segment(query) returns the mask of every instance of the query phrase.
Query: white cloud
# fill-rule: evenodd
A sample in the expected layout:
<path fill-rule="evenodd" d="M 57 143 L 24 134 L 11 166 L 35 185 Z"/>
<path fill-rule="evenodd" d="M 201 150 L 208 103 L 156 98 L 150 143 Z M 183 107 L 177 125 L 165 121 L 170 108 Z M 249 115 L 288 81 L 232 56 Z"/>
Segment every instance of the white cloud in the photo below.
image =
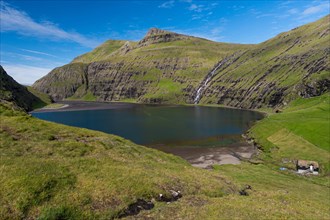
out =
<path fill-rule="evenodd" d="M 65 31 L 54 24 L 50 22 L 42 22 L 42 23 L 34 21 L 30 16 L 23 11 L 16 10 L 8 5 L 8 4 L 1 1 L 0 4 L 0 8 L 1 18 L 0 22 L 1 28 L 1 32 L 14 31 L 22 35 L 34 36 L 35 37 L 49 38 L 57 40 L 63 40 L 75 42 L 79 44 L 84 46 L 93 48 L 99 44 L 99 42 L 88 38 L 78 33 Z"/>
<path fill-rule="evenodd" d="M 279 8 L 287 8 L 290 6 L 287 6 L 293 3 L 293 1 L 291 0 L 287 1 L 281 1 L 279 5 Z"/>
<path fill-rule="evenodd" d="M 198 20 L 204 17 L 203 15 L 199 14 L 195 14 L 191 16 L 193 17 L 190 19 L 194 20 Z"/>
<path fill-rule="evenodd" d="M 329 3 L 325 3 L 323 4 L 322 4 L 315 6 L 310 7 L 304 10 L 302 13 L 303 16 L 306 16 L 318 13 L 323 12 L 327 10 L 328 10 L 329 13 Z"/>
<path fill-rule="evenodd" d="M 32 53 L 37 54 L 44 55 L 56 58 L 57 56 L 47 53 L 38 51 L 25 49 L 20 49 L 23 51 Z"/>
<path fill-rule="evenodd" d="M 264 13 L 266 14 L 261 14 L 256 16 L 257 19 L 265 17 L 270 17 L 275 15 L 276 14 L 268 13 Z"/>
<path fill-rule="evenodd" d="M 171 1 L 167 1 L 158 6 L 160 8 L 170 8 L 174 7 L 174 0 L 169 0 Z"/>
<path fill-rule="evenodd" d="M 44 76 L 52 70 L 53 69 L 24 65 L 14 65 L 3 62 L 3 64 L 2 65 L 6 72 L 18 82 L 21 84 L 26 85 L 31 85 L 37 80 Z"/>
<path fill-rule="evenodd" d="M 188 9 L 192 11 L 198 12 L 202 12 L 204 9 L 204 5 L 201 5 L 191 4 L 189 8 Z"/>
<path fill-rule="evenodd" d="M 27 61 L 40 61 L 44 59 L 37 57 L 28 55 L 20 54 L 15 54 L 18 56 L 23 59 Z"/>
<path fill-rule="evenodd" d="M 297 14 L 299 12 L 298 9 L 294 8 L 291 9 L 290 10 L 289 8 L 288 13 L 294 15 L 292 14 Z"/>

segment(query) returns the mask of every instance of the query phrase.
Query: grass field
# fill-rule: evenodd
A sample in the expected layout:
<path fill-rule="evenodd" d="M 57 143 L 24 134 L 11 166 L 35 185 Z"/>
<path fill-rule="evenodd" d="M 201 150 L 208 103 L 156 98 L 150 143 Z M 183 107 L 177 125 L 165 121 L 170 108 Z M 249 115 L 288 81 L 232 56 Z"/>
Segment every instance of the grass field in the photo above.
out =
<path fill-rule="evenodd" d="M 56 124 L 36 119 L 19 111 L 13 111 L 11 105 L 2 103 L 0 110 L 1 114 L 0 147 L 0 219 L 40 218 L 45 219 L 91 219 L 95 218 L 108 219 L 114 218 L 138 199 L 150 200 L 157 197 L 160 193 L 168 195 L 170 190 L 179 190 L 186 196 L 195 194 L 213 197 L 219 197 L 234 193 L 238 193 L 238 189 L 235 185 L 227 183 L 220 173 L 209 172 L 193 167 L 181 158 L 135 144 L 120 137 L 99 132 Z"/>
<path fill-rule="evenodd" d="M 298 99 L 294 101 L 279 114 L 273 114 L 256 124 L 251 130 L 249 135 L 253 136 L 265 152 L 265 159 L 277 164 L 285 165 L 281 163 L 282 159 L 286 158 L 293 161 L 298 159 L 315 160 L 321 163 L 322 171 L 322 175 L 329 175 L 330 167 L 330 124 L 330 102 L 329 93 L 321 96 L 308 99 Z"/>
<path fill-rule="evenodd" d="M 329 124 L 329 93 L 319 97 L 294 101 L 282 113 L 270 115 L 252 128 L 250 133 L 264 150 L 253 163 L 245 162 L 239 165 L 229 165 L 215 166 L 213 171 L 194 168 L 181 158 L 137 145 L 120 137 L 90 130 L 65 126 L 36 119 L 12 108 L 9 104 L 2 104 L 0 110 L 1 114 L 0 187 L 0 219 L 36 218 L 47 219 L 68 218 L 72 219 L 115 218 L 139 198 L 150 200 L 157 197 L 160 193 L 169 194 L 169 190 L 180 190 L 184 197 L 170 204 L 154 201 L 155 207 L 148 211 L 141 211 L 138 215 L 127 218 L 182 219 L 330 219 L 329 144 L 327 131 Z M 283 157 L 289 160 L 302 159 L 315 159 L 321 164 L 321 176 L 299 176 L 294 171 L 294 162 L 283 163 Z M 253 188 L 246 190 L 248 196 L 239 196 L 239 191 L 247 185 Z M 310 125 L 321 129 L 321 133 L 309 133 Z M 283 166 L 289 169 L 284 171 L 278 169 Z M 291 126 L 296 122 L 296 126 Z"/>

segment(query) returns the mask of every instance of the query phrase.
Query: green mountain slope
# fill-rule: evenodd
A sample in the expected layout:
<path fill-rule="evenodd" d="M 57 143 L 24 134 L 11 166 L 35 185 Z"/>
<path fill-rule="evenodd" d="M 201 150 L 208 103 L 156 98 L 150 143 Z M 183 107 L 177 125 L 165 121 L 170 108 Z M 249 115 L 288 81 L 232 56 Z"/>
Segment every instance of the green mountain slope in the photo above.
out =
<path fill-rule="evenodd" d="M 330 16 L 327 16 L 317 21 L 281 34 L 272 39 L 258 45 L 243 54 L 228 66 L 220 68 L 214 75 L 202 97 L 201 103 L 218 103 L 246 108 L 273 107 L 277 105 L 284 105 L 294 99 L 300 97 L 310 97 L 322 94 L 330 89 L 330 21 Z"/>
<path fill-rule="evenodd" d="M 0 66 L 0 102 L 7 101 L 16 103 L 17 106 L 24 109 L 24 110 L 29 111 L 35 108 L 40 107 L 41 107 L 47 104 L 46 101 L 41 99 L 37 96 L 32 93 L 25 87 L 16 82 L 13 78 L 8 75 L 1 65 Z"/>
<path fill-rule="evenodd" d="M 123 46 L 126 45 L 132 44 L 133 42 L 126 41 L 128 42 L 117 40 L 109 40 L 104 43 L 90 52 L 77 57 L 71 62 L 74 63 L 78 63 L 80 62 L 85 63 L 89 63 L 102 60 L 105 60 L 116 54 L 114 52 L 116 51 Z"/>
<path fill-rule="evenodd" d="M 186 103 L 223 104 L 237 107 L 252 108 L 282 106 L 298 97 L 307 97 L 319 95 L 329 90 L 330 85 L 329 66 L 330 37 L 329 24 L 329 15 L 320 20 L 281 34 L 272 39 L 257 45 L 243 45 L 219 43 L 199 38 L 174 33 L 153 28 L 147 34 L 140 42 L 109 41 L 94 50 L 75 59 L 69 64 L 55 69 L 46 76 L 36 82 L 33 87 L 52 96 L 56 100 L 61 100 L 66 98 L 111 101 L 126 100 L 150 103 Z"/>
<path fill-rule="evenodd" d="M 36 82 L 33 87 L 40 91 L 50 94 L 55 100 L 59 100 L 70 97 L 77 98 L 82 98 L 87 94 L 94 96 L 96 100 L 105 101 L 129 99 L 133 99 L 140 102 L 156 102 L 189 103 L 192 99 L 192 93 L 205 76 L 219 60 L 236 52 L 244 51 L 252 45 L 247 45 L 218 43 L 203 39 L 174 33 L 157 29 L 150 29 L 146 36 L 140 42 L 126 42 L 118 49 L 114 51 L 114 46 L 108 49 L 113 43 L 113 41 L 108 42 L 93 51 L 75 59 L 69 64 L 55 69 L 46 76 Z M 119 46 L 121 42 L 116 42 L 116 46 Z"/>

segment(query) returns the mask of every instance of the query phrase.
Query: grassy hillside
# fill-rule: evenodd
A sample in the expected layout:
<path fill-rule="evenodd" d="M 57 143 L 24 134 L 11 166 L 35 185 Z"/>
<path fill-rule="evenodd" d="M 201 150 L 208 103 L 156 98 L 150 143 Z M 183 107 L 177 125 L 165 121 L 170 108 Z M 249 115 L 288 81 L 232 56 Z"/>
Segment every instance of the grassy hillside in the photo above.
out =
<path fill-rule="evenodd" d="M 272 115 L 255 125 L 251 132 L 255 139 L 264 149 L 254 163 L 244 162 L 240 165 L 227 165 L 215 166 L 215 170 L 203 170 L 192 166 L 180 158 L 138 145 L 117 136 L 89 130 L 61 125 L 36 119 L 17 109 L 13 103 L 1 102 L 0 109 L 0 149 L 0 219 L 38 218 L 43 219 L 110 219 L 120 217 L 130 205 L 141 199 L 154 202 L 154 209 L 142 211 L 138 214 L 127 218 L 184 219 L 330 219 L 329 138 L 327 131 L 329 127 L 329 94 L 316 98 L 297 100 L 281 113 Z M 315 159 L 321 164 L 321 175 L 305 177 L 294 174 L 293 163 L 283 163 L 282 158 L 297 159 Z M 177 201 L 169 204 L 157 200 L 160 193 L 170 196 L 170 190 L 181 190 L 183 197 Z M 318 134 L 302 130 L 310 127 L 321 128 Z M 247 184 L 253 189 L 246 189 L 248 196 L 239 195 L 239 190 L 245 189 Z M 281 166 L 287 167 L 288 171 L 279 171 Z M 294 120 L 297 126 L 292 127 Z"/>
<path fill-rule="evenodd" d="M 132 99 L 140 102 L 175 103 L 186 103 L 192 99 L 191 95 L 202 80 L 218 61 L 236 52 L 244 51 L 252 45 L 229 44 L 213 42 L 208 40 L 174 33 L 156 29 L 151 29 L 140 42 L 109 41 L 94 50 L 75 59 L 69 64 L 55 69 L 46 76 L 36 82 L 33 87 L 40 91 L 45 92 L 51 95 L 53 99 L 58 100 L 67 98 L 74 99 L 85 99 L 86 93 L 95 100 L 104 101 L 114 101 Z"/>
<path fill-rule="evenodd" d="M 246 162 L 239 165 L 227 165 L 215 166 L 215 172 L 219 172 L 234 184 L 243 187 L 248 185 L 252 188 L 246 190 L 248 196 L 229 195 L 221 198 L 210 198 L 198 195 L 182 198 L 179 203 L 175 203 L 166 206 L 162 205 L 158 206 L 150 212 L 138 214 L 143 220 L 146 216 L 158 219 L 180 218 L 185 219 L 330 219 L 330 178 L 329 174 L 330 154 L 330 139 L 329 135 L 330 121 L 330 95 L 326 94 L 322 96 L 308 99 L 299 99 L 291 103 L 282 113 L 274 114 L 259 122 L 250 130 L 250 135 L 254 137 L 256 142 L 262 147 L 262 151 L 253 163 Z M 294 159 L 317 160 L 321 166 L 321 174 L 317 176 L 302 176 L 295 174 Z M 286 167 L 287 171 L 281 171 L 279 167 Z"/>
<path fill-rule="evenodd" d="M 89 63 L 102 60 L 105 60 L 114 55 L 113 52 L 114 52 L 120 48 L 125 44 L 125 41 L 115 40 L 109 40 L 107 41 L 92 51 L 77 57 L 71 62 L 74 63 L 80 63 L 78 62 L 85 63 Z M 126 42 L 129 43 L 134 43 L 132 42 Z"/>
<path fill-rule="evenodd" d="M 282 106 L 299 97 L 310 97 L 322 94 L 330 89 L 330 60 L 329 53 L 330 47 L 329 43 L 330 39 L 330 16 L 326 16 L 318 21 L 299 27 L 287 32 L 282 33 L 275 37 L 267 41 L 257 45 L 243 54 L 229 65 L 219 69 L 212 79 L 201 100 L 201 103 L 216 103 L 247 108 L 253 108 Z"/>
<path fill-rule="evenodd" d="M 42 101 L 40 102 L 39 102 L 33 105 L 32 108 L 34 109 L 38 108 L 43 107 L 46 105 L 48 105 L 52 103 L 52 101 L 49 95 L 46 94 L 38 91 L 33 88 L 34 87 L 28 86 L 27 85 L 27 90 L 35 96 L 39 98 Z"/>
<path fill-rule="evenodd" d="M 146 102 L 191 102 L 198 86 L 216 63 L 223 63 L 204 90 L 200 104 L 215 103 L 250 108 L 285 106 L 280 113 L 270 113 L 267 118 L 255 124 L 249 134 L 260 147 L 259 155 L 251 161 L 246 161 L 239 165 L 216 165 L 212 171 L 195 168 L 180 158 L 138 145 L 117 136 L 43 121 L 32 117 L 23 112 L 13 102 L 0 101 L 0 182 L 0 219 L 38 218 L 43 219 L 111 219 L 120 217 L 128 208 L 133 209 L 139 199 L 152 202 L 156 207 L 126 218 L 159 219 L 330 219 L 330 126 L 329 79 L 329 32 L 328 17 L 280 35 L 259 45 L 237 45 L 217 43 L 198 38 L 152 29 L 140 42 L 107 42 L 92 52 L 75 59 L 72 63 L 56 69 L 32 86 L 39 91 L 48 92 L 54 99 L 123 100 Z M 295 174 L 295 163 L 296 159 L 315 160 L 320 164 L 320 176 L 303 176 Z M 170 198 L 170 190 L 182 191 L 182 198 L 169 204 L 157 200 L 160 193 Z"/>
<path fill-rule="evenodd" d="M 13 78 L 8 75 L 1 65 L 0 66 L 0 101 L 7 101 L 15 103 L 21 108 L 22 108 L 27 111 L 29 111 L 35 108 L 44 106 L 47 104 L 48 100 L 43 99 L 37 96 L 30 92 L 30 90 L 16 82 Z M 37 95 L 41 95 L 40 91 Z M 47 97 L 48 95 L 43 94 Z"/>
<path fill-rule="evenodd" d="M 262 147 L 264 151 L 268 152 L 266 155 L 268 160 L 287 167 L 293 166 L 293 163 L 282 164 L 282 159 L 286 159 L 292 161 L 299 159 L 314 160 L 320 162 L 324 175 L 330 175 L 330 99 L 329 93 L 321 96 L 307 99 L 298 99 L 293 102 L 281 113 L 272 115 L 258 123 L 251 130 L 251 134 Z"/>
<path fill-rule="evenodd" d="M 208 40 L 152 28 L 140 42 L 108 41 L 92 51 L 75 59 L 69 64 L 55 69 L 46 76 L 36 82 L 33 86 L 37 90 L 50 94 L 54 100 L 71 99 L 76 99 L 106 101 L 132 100 L 136 102 L 153 103 L 192 103 L 196 97 L 198 88 L 205 84 L 208 74 L 217 66 L 221 64 L 207 83 L 200 91 L 201 95 L 200 104 L 223 104 L 229 106 L 248 108 L 254 108 L 282 106 L 299 97 L 310 97 L 320 95 L 329 90 L 330 86 L 329 52 L 330 48 L 328 43 L 330 39 L 329 30 L 329 15 L 317 21 L 280 34 L 272 39 L 257 45 L 244 45 L 213 42 Z"/>
<path fill-rule="evenodd" d="M 12 103 L 2 102 L 0 106 L 1 119 L 0 136 L 0 179 L 1 183 L 0 192 L 0 219 L 36 218 L 47 219 L 69 218 L 78 219 L 97 218 L 110 219 L 120 215 L 129 205 L 140 199 L 150 200 L 158 197 L 160 193 L 169 195 L 171 190 L 180 190 L 184 197 L 197 194 L 209 197 L 219 197 L 238 192 L 236 186 L 227 182 L 220 173 L 209 172 L 192 167 L 183 159 L 135 144 L 120 137 L 89 130 L 65 126 L 36 119 L 20 111 L 12 110 Z"/>

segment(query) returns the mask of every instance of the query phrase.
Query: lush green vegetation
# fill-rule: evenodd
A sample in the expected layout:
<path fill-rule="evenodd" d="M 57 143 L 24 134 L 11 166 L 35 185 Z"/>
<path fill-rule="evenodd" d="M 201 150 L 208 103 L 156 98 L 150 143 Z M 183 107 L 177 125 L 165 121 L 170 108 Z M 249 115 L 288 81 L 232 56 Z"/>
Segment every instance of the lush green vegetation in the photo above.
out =
<path fill-rule="evenodd" d="M 238 106 L 246 108 L 253 108 L 282 106 L 299 97 L 299 93 L 308 97 L 308 87 L 314 87 L 314 93 L 319 95 L 328 89 L 318 85 L 320 81 L 330 81 L 330 60 L 328 51 L 329 47 L 329 34 L 328 30 L 329 22 L 329 15 L 317 21 L 300 27 L 287 32 L 285 32 L 248 50 L 230 65 L 225 68 L 220 68 L 215 75 L 212 82 L 209 87 L 208 94 L 202 97 L 201 103 L 218 103 L 219 99 L 223 104 L 231 106 Z M 222 92 L 210 92 L 219 90 L 220 87 Z"/>
<path fill-rule="evenodd" d="M 151 210 L 141 212 L 134 217 L 164 219 L 172 218 L 195 219 L 330 219 L 329 199 L 330 195 L 329 168 L 329 137 L 326 129 L 329 129 L 329 94 L 318 97 L 298 100 L 289 105 L 282 113 L 271 115 L 258 123 L 249 132 L 264 149 L 253 163 L 244 162 L 240 165 L 227 165 L 215 166 L 215 170 L 204 170 L 193 167 L 180 158 L 138 145 L 119 137 L 98 132 L 51 123 L 36 119 L 22 112 L 11 103 L 4 102 L 0 105 L 1 119 L 0 180 L 2 184 L 0 191 L 1 200 L 0 218 L 37 218 L 45 219 L 68 218 L 74 219 L 89 218 L 115 218 L 139 198 L 150 200 L 157 197 L 160 193 L 168 194 L 171 189 L 181 191 L 183 195 L 181 199 L 170 204 L 154 201 L 155 207 Z M 321 176 L 302 176 L 295 174 L 293 159 L 309 159 L 318 161 L 321 166 Z M 248 184 L 253 188 L 246 190 L 249 196 L 242 196 L 237 192 Z M 316 133 L 307 131 L 310 126 L 325 129 Z M 280 167 L 287 167 L 286 171 L 279 170 Z M 163 86 L 170 86 L 166 82 Z M 289 161 L 284 163 L 282 159 Z M 318 138 L 313 138 L 315 134 Z"/>
<path fill-rule="evenodd" d="M 197 87 L 206 75 L 218 61 L 238 51 L 243 51 L 251 47 L 251 45 L 231 44 L 214 42 L 204 39 L 181 35 L 176 38 L 176 34 L 171 33 L 174 37 L 169 41 L 148 42 L 148 44 L 142 46 L 135 42 L 113 41 L 108 41 L 90 52 L 74 59 L 70 64 L 55 69 L 45 77 L 36 82 L 33 87 L 40 91 L 46 92 L 52 96 L 55 100 L 68 99 L 75 99 L 86 100 L 86 94 L 92 94 L 93 100 L 104 101 L 118 101 L 122 100 L 133 99 L 137 102 L 147 102 L 151 100 L 157 100 L 162 103 L 187 103 L 187 97 L 183 95 L 187 86 Z M 166 83 L 170 83 L 178 87 L 175 91 L 168 92 L 163 90 Z M 162 34 L 156 36 L 162 37 Z"/>
<path fill-rule="evenodd" d="M 237 192 L 238 188 L 232 184 L 226 183 L 221 174 L 194 168 L 182 159 L 162 152 L 137 145 L 120 137 L 89 130 L 65 126 L 36 119 L 22 112 L 13 109 L 12 103 L 1 103 L 0 160 L 0 179 L 1 183 L 0 192 L 0 219 L 32 218 L 41 217 L 45 219 L 68 218 L 84 219 L 89 218 L 111 218 L 115 217 L 130 204 L 141 198 L 148 200 L 158 197 L 160 193 L 169 195 L 169 190 L 180 190 L 185 196 L 198 194 L 210 197 L 218 197 Z"/>
<path fill-rule="evenodd" d="M 256 45 L 246 45 L 214 42 L 204 39 L 158 30 L 153 35 L 150 31 L 140 42 L 108 41 L 91 51 L 77 58 L 69 64 L 55 69 L 45 77 L 34 84 L 34 88 L 47 93 L 57 100 L 69 98 L 86 100 L 86 94 L 93 95 L 90 100 L 107 101 L 116 101 L 132 99 L 136 102 L 179 103 L 184 104 L 193 102 L 197 90 L 207 75 L 219 62 L 223 64 L 217 70 L 203 92 L 199 104 L 218 104 L 251 109 L 280 107 L 301 96 L 308 97 L 322 94 L 328 90 L 326 85 L 329 80 L 330 63 L 329 52 L 329 15 L 317 21 L 280 34 L 272 39 Z M 176 91 L 164 91 L 164 82 L 169 83 L 176 86 Z"/>
<path fill-rule="evenodd" d="M 90 52 L 82 55 L 76 58 L 71 62 L 74 63 L 80 62 L 84 63 L 88 63 L 101 60 L 106 59 L 111 56 L 113 52 L 117 50 L 124 45 L 125 41 L 117 40 L 108 40 L 101 45 Z"/>
<path fill-rule="evenodd" d="M 275 110 L 263 109 L 269 113 L 268 117 L 257 123 L 249 132 L 261 149 L 257 157 L 238 165 L 215 166 L 213 170 L 204 170 L 193 167 L 181 158 L 141 146 L 114 135 L 42 121 L 26 114 L 22 109 L 30 107 L 34 99 L 28 101 L 22 93 L 13 93 L 17 88 L 27 94 L 25 90 L 12 82 L 1 84 L 0 95 L 0 219 L 38 218 L 43 219 L 109 219 L 118 217 L 128 207 L 138 199 L 151 200 L 161 194 L 170 195 L 169 190 L 181 190 L 183 198 L 169 204 L 153 200 L 155 207 L 151 210 L 142 212 L 133 217 L 163 219 L 330 219 L 330 94 L 304 99 L 297 94 L 308 96 L 305 85 L 314 86 L 315 93 L 320 94 L 324 92 L 317 82 L 329 79 L 327 45 L 327 17 L 316 22 L 282 34 L 259 45 L 238 45 L 217 43 L 198 38 L 188 37 L 168 42 L 150 42 L 144 46 L 132 42 L 110 41 L 95 50 L 76 59 L 72 63 L 53 70 L 51 74 L 37 82 L 36 87 L 49 89 L 56 99 L 67 98 L 89 100 L 108 100 L 108 91 L 112 92 L 111 100 L 139 101 L 156 100 L 167 102 L 184 103 L 215 63 L 231 54 L 239 51 L 238 59 L 232 59 L 232 64 L 218 71 L 208 91 L 228 91 L 220 103 L 235 106 L 241 102 L 249 108 L 266 107 L 262 103 L 270 103 L 279 96 L 283 105 L 289 104 L 279 113 L 270 113 Z M 302 176 L 295 173 L 295 163 L 297 159 L 314 160 L 320 163 L 320 176 Z M 220 93 L 207 92 L 202 99 L 202 103 L 218 103 Z M 37 94 L 44 103 L 49 102 L 46 97 L 29 88 L 32 93 Z M 247 185 L 252 186 L 245 190 L 249 195 L 244 197 L 238 194 Z M 247 99 L 240 99 L 246 94 Z"/>
<path fill-rule="evenodd" d="M 52 103 L 52 101 L 50 97 L 46 94 L 38 91 L 32 87 L 30 86 L 26 86 L 27 90 L 35 96 L 39 98 L 41 100 L 38 102 L 33 104 L 32 108 L 35 109 L 43 107 L 46 105 L 48 105 Z"/>
<path fill-rule="evenodd" d="M 65 104 L 57 103 L 53 103 L 49 104 L 46 106 L 42 108 L 51 109 L 56 109 L 61 108 L 65 106 Z"/>
<path fill-rule="evenodd" d="M 308 99 L 299 99 L 293 102 L 281 113 L 273 114 L 259 122 L 250 130 L 250 134 L 254 137 L 263 150 L 255 160 L 238 165 L 227 165 L 215 166 L 215 172 L 221 173 L 228 181 L 243 188 L 247 185 L 251 186 L 252 190 L 246 190 L 250 196 L 244 196 L 230 195 L 220 198 L 212 198 L 196 195 L 185 197 L 178 203 L 174 203 L 170 205 L 159 205 L 149 213 L 140 213 L 141 217 L 149 216 L 162 219 L 174 218 L 199 219 L 330 219 L 330 186 L 329 165 L 330 161 L 329 132 L 330 123 L 329 94 Z M 321 176 L 302 176 L 295 173 L 295 159 L 317 160 L 321 166 Z M 288 169 L 281 172 L 280 167 L 284 167 Z"/>
<path fill-rule="evenodd" d="M 65 99 L 68 100 L 75 100 L 92 101 L 96 101 L 96 97 L 90 92 L 92 91 L 89 91 L 85 92 L 84 89 L 83 90 L 81 86 L 74 95 L 68 98 Z"/>
<path fill-rule="evenodd" d="M 324 94 L 324 95 L 308 99 L 298 99 L 292 102 L 288 107 L 284 109 L 282 113 L 269 115 L 269 117 L 256 124 L 251 130 L 251 134 L 262 147 L 262 149 L 266 152 L 267 159 L 280 165 L 282 160 L 286 158 L 293 161 L 298 159 L 315 160 L 321 163 L 322 171 L 323 175 L 328 175 L 330 171 L 330 125 L 330 105 L 329 94 Z M 287 164 L 281 164 L 286 167 L 292 163 Z"/>
<path fill-rule="evenodd" d="M 248 163 L 244 163 L 240 165 L 226 165 L 216 166 L 215 172 L 221 173 L 229 179 L 231 183 L 239 185 L 243 188 L 247 185 L 251 186 L 253 190 L 246 190 L 249 196 L 241 196 L 232 194 L 221 198 L 212 198 L 204 196 L 196 195 L 184 197 L 178 202 L 167 205 L 160 204 L 150 212 L 144 212 L 138 216 L 142 218 L 148 216 L 157 219 L 250 219 L 325 219 L 329 219 L 330 215 L 329 200 L 329 182 L 322 181 L 320 177 L 302 177 L 292 173 L 284 171 L 281 172 L 273 167 L 264 164 L 254 165 Z"/>

